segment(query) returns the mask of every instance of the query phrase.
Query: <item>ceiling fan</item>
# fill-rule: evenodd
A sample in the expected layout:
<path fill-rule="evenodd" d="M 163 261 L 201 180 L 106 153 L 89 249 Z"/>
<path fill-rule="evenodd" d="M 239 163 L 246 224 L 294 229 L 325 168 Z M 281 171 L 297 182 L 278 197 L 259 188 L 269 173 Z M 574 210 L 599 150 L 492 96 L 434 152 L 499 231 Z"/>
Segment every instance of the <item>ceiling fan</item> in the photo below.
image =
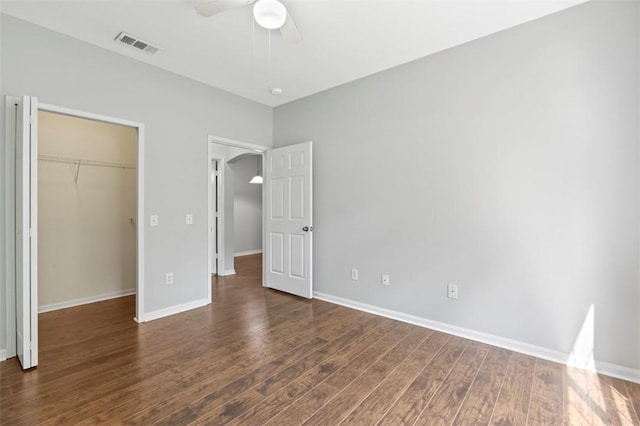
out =
<path fill-rule="evenodd" d="M 208 17 L 236 8 L 253 4 L 253 15 L 257 24 L 267 29 L 279 29 L 282 36 L 286 41 L 292 44 L 297 44 L 303 39 L 296 25 L 284 5 L 277 0 L 212 0 L 200 3 L 195 6 L 197 13 L 203 16 Z"/>

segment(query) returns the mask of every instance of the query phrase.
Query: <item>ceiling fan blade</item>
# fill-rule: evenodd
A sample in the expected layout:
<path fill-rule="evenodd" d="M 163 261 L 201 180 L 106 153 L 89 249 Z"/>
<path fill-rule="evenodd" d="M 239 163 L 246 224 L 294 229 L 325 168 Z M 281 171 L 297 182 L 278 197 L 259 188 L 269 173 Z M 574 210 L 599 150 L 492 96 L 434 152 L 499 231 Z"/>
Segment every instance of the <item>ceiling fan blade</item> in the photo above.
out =
<path fill-rule="evenodd" d="M 282 36 L 288 43 L 292 44 L 296 44 L 301 43 L 302 37 L 296 25 L 291 17 L 291 16 L 288 12 L 285 23 L 280 27 L 280 31 Z"/>
<path fill-rule="evenodd" d="M 214 15 L 228 10 L 247 5 L 254 3 L 257 0 L 213 0 L 200 3 L 195 6 L 195 9 L 198 14 L 205 17 L 210 17 Z"/>

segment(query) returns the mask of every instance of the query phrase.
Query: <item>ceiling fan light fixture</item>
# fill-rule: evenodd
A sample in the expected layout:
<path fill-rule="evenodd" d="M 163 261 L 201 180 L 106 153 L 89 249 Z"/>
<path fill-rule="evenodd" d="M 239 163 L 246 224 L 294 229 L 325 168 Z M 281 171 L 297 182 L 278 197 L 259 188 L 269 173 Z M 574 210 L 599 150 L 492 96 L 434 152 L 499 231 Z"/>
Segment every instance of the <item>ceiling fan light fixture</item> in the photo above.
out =
<path fill-rule="evenodd" d="M 283 26 L 286 20 L 287 14 L 285 6 L 277 0 L 259 0 L 254 4 L 253 11 L 254 17 L 257 23 L 264 28 L 269 29 L 277 29 Z"/>

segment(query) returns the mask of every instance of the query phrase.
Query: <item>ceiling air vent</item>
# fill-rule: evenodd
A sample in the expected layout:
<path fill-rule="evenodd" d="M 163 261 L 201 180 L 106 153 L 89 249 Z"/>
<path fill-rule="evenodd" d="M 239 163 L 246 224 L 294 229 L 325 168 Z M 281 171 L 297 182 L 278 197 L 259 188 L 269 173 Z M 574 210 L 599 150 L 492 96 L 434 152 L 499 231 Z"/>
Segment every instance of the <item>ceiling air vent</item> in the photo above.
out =
<path fill-rule="evenodd" d="M 159 47 L 124 32 L 121 32 L 116 36 L 115 41 L 132 47 L 150 54 L 155 54 L 163 49 Z"/>

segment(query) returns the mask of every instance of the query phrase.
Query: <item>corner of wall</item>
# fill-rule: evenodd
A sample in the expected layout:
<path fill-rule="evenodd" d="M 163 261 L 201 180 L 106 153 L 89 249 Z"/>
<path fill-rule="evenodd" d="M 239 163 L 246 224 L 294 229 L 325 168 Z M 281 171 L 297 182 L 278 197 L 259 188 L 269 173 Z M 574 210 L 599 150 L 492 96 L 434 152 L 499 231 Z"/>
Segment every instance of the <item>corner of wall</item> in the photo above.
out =
<path fill-rule="evenodd" d="M 594 367 L 586 368 L 587 362 L 582 363 L 578 360 L 573 360 L 570 354 L 551 349 L 466 328 L 452 325 L 433 320 L 375 306 L 323 293 L 314 292 L 314 297 L 320 300 L 392 319 L 430 329 L 513 351 L 565 365 L 580 368 L 640 384 L 640 370 L 609 363 L 596 361 Z"/>

